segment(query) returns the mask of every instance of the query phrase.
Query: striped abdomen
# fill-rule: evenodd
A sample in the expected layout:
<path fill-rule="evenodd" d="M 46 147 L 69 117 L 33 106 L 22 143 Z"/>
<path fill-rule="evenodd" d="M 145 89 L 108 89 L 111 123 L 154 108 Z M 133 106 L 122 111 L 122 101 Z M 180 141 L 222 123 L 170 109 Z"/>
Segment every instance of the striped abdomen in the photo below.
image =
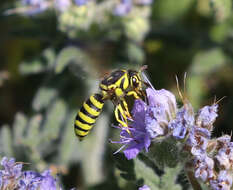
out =
<path fill-rule="evenodd" d="M 97 118 L 101 112 L 104 104 L 103 97 L 101 94 L 97 94 L 91 95 L 89 99 L 84 102 L 83 105 L 77 115 L 76 118 L 74 126 L 75 133 L 77 137 L 81 140 L 87 135 L 92 128 L 95 123 Z"/>

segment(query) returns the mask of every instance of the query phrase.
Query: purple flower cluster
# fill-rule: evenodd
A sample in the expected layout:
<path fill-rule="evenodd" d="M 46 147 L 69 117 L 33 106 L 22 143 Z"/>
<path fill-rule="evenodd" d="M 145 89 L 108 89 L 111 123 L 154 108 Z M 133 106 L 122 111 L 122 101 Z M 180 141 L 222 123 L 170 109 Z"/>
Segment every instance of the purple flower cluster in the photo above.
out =
<path fill-rule="evenodd" d="M 0 170 L 0 189 L 5 190 L 9 189 L 28 190 L 57 190 L 57 184 L 56 179 L 54 179 L 51 175 L 51 174 L 50 170 L 47 170 L 42 173 L 41 174 L 33 171 L 22 171 L 22 163 L 17 163 L 14 158 L 12 158 L 8 159 L 7 157 L 3 157 L 1 163 L 1 165 L 5 168 L 2 170 Z"/>
<path fill-rule="evenodd" d="M 78 6 L 85 6 L 90 1 L 95 1 L 93 0 L 73 0 L 75 1 L 69 0 L 21 0 L 23 6 L 26 7 L 26 8 L 23 13 L 28 15 L 32 15 L 40 13 L 50 8 L 54 8 L 59 11 L 62 12 L 68 10 L 71 5 Z M 119 3 L 116 1 L 117 2 L 115 8 L 114 6 L 113 14 L 118 16 L 122 16 L 126 15 L 130 12 L 134 5 L 149 5 L 154 1 L 152 0 L 121 0 Z"/>
<path fill-rule="evenodd" d="M 144 148 L 148 153 L 148 149 L 151 143 L 152 139 L 163 136 L 168 133 L 167 127 L 169 122 L 176 111 L 176 103 L 174 95 L 168 91 L 164 90 L 164 89 L 156 91 L 150 88 L 146 90 L 148 98 L 148 105 L 140 99 L 136 100 L 132 112 L 133 120 L 128 128 L 120 127 L 121 131 L 121 137 L 120 141 L 114 143 L 119 143 L 124 145 L 123 147 L 127 146 L 124 152 L 125 156 L 129 159 L 134 159 Z"/>
<path fill-rule="evenodd" d="M 211 133 L 213 129 L 213 125 L 218 115 L 217 113 L 218 107 L 217 103 L 202 108 L 195 114 L 192 106 L 187 99 L 183 100 L 184 105 L 179 110 L 177 107 L 175 96 L 170 92 L 166 90 L 156 90 L 152 88 L 146 89 L 147 101 L 135 100 L 134 106 L 132 110 L 132 120 L 129 119 L 128 128 L 120 126 L 121 132 L 120 139 L 117 143 L 123 144 L 124 151 L 123 151 L 127 159 L 133 159 L 144 149 L 147 153 L 152 144 L 167 138 L 174 138 L 177 140 L 181 140 L 183 148 L 188 154 L 185 165 L 191 168 L 196 179 L 205 183 L 215 190 L 230 190 L 233 178 L 233 142 L 230 141 L 231 137 L 227 135 L 215 139 L 211 139 Z"/>

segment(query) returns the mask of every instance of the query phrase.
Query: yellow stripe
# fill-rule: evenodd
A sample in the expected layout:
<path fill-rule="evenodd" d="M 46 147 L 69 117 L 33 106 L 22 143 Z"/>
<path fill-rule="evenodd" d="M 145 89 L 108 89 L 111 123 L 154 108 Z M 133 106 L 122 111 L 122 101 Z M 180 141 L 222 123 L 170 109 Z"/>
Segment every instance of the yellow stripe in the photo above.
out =
<path fill-rule="evenodd" d="M 108 87 L 106 85 L 100 84 L 100 88 L 105 89 L 103 90 L 108 90 Z"/>
<path fill-rule="evenodd" d="M 94 125 L 90 125 L 79 122 L 81 121 L 76 120 L 75 123 L 77 126 L 85 130 L 90 130 L 93 126 Z"/>
<path fill-rule="evenodd" d="M 126 79 L 125 80 L 123 86 L 124 90 L 128 88 L 129 84 L 128 76 L 124 78 Z"/>
<path fill-rule="evenodd" d="M 86 136 L 89 132 L 88 130 L 87 132 L 76 129 L 75 128 L 75 132 L 77 135 Z"/>
<path fill-rule="evenodd" d="M 94 116 L 97 116 L 101 113 L 99 112 L 98 112 L 90 107 L 89 107 L 88 103 L 87 105 L 85 101 L 83 105 L 83 106 L 88 113 Z"/>
<path fill-rule="evenodd" d="M 95 119 L 93 119 L 87 116 L 80 111 L 78 112 L 80 113 L 78 113 L 81 119 L 82 119 L 88 123 L 95 123 Z"/>
<path fill-rule="evenodd" d="M 120 87 L 121 81 L 124 79 L 122 78 L 127 78 L 127 73 L 125 73 L 120 79 L 119 78 L 115 84 L 116 86 Z"/>
<path fill-rule="evenodd" d="M 102 109 L 103 105 L 104 104 L 95 99 L 93 95 L 90 97 L 90 101 L 94 104 L 92 105 L 95 105 L 97 108 Z"/>

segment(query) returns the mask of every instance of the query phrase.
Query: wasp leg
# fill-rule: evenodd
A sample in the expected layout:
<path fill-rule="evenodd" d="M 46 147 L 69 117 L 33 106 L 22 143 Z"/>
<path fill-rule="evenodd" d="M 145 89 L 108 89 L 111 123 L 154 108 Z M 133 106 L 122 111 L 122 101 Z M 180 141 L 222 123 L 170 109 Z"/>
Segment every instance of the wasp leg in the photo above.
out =
<path fill-rule="evenodd" d="M 128 104 L 126 103 L 125 99 L 122 100 L 125 110 L 125 115 L 130 118 L 132 118 L 128 108 Z"/>
<path fill-rule="evenodd" d="M 134 91 L 129 91 L 129 93 L 128 91 L 126 95 L 129 96 L 133 95 L 135 99 L 140 99 L 140 98 L 136 92 Z"/>
<path fill-rule="evenodd" d="M 126 117 L 124 113 L 124 111 L 121 105 L 122 104 L 118 104 L 116 107 L 114 113 L 115 111 L 115 116 L 117 121 L 124 127 L 127 128 L 126 130 L 130 135 L 131 133 L 128 128 L 127 118 Z"/>

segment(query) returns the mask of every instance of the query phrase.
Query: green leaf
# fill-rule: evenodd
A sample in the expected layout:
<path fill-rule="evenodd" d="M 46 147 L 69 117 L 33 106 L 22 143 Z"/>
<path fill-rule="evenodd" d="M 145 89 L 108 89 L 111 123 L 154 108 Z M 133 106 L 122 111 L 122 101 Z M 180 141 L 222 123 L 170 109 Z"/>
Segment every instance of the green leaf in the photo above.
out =
<path fill-rule="evenodd" d="M 59 150 L 59 154 L 60 162 L 64 164 L 67 164 L 69 160 L 70 161 L 73 156 L 76 162 L 77 161 L 81 159 L 81 153 L 79 140 L 77 138 L 74 133 L 74 127 L 73 129 L 75 115 L 78 113 L 76 111 L 71 113 L 67 116 L 65 117 L 67 118 L 62 137 L 61 144 Z M 79 151 L 73 151 L 77 149 L 79 149 Z M 70 146 L 67 146 L 68 145 Z"/>
<path fill-rule="evenodd" d="M 159 143 L 159 142 L 152 144 L 150 150 L 147 155 L 160 169 L 163 169 L 165 167 L 174 167 L 177 165 L 179 156 L 179 151 L 176 145 L 177 141 L 172 138 L 171 138 L 164 140 L 165 141 Z"/>
<path fill-rule="evenodd" d="M 136 177 L 138 180 L 143 179 L 143 183 L 149 186 L 151 189 L 156 190 L 158 189 L 159 190 L 160 178 L 151 167 L 149 167 L 141 160 L 137 158 L 135 160 L 134 158 L 135 170 Z"/>
<path fill-rule="evenodd" d="M 12 135 L 10 129 L 11 128 L 7 125 L 3 125 L 5 126 L 2 126 L 0 133 L 1 139 L 0 138 L 1 142 L 0 152 L 4 154 L 4 156 L 11 157 L 15 156 L 14 155 L 13 149 L 12 138 L 13 140 Z"/>
<path fill-rule="evenodd" d="M 43 127 L 43 133 L 42 131 L 43 139 L 46 141 L 50 140 L 55 139 L 58 137 L 60 128 L 65 119 L 66 115 L 67 108 L 65 102 L 61 99 L 56 100 L 51 107 L 50 106 L 47 112 L 46 111 L 46 116 L 45 123 Z"/>
<path fill-rule="evenodd" d="M 177 179 L 177 177 L 181 169 L 180 166 L 178 166 L 174 168 L 165 168 L 164 173 L 161 178 L 161 182 L 160 187 L 161 185 L 161 190 L 165 190 L 169 189 L 176 190 L 180 190 L 183 188 L 180 185 L 175 183 Z"/>
<path fill-rule="evenodd" d="M 43 72 L 48 70 L 51 69 L 54 64 L 55 58 L 55 54 L 53 50 L 49 48 L 43 51 L 42 54 L 33 60 L 31 61 L 21 63 L 19 68 L 20 72 L 20 73 L 25 74 L 33 74 Z"/>
<path fill-rule="evenodd" d="M 216 70 L 220 67 L 224 65 L 226 61 L 225 55 L 223 54 L 222 50 L 218 48 L 214 48 L 214 49 L 203 51 L 200 52 L 196 54 L 193 61 L 192 66 L 190 69 L 192 73 L 192 74 L 203 75 L 208 74 Z"/>
<path fill-rule="evenodd" d="M 23 138 L 23 143 L 31 147 L 36 148 L 40 143 L 40 132 L 39 128 L 41 124 L 42 119 L 42 115 L 38 114 L 34 116 L 30 119 L 30 120 L 28 124 L 28 127 L 26 135 L 24 139 Z"/>
<path fill-rule="evenodd" d="M 72 62 L 74 62 L 82 65 L 86 65 L 88 57 L 85 54 L 82 50 L 76 47 L 70 46 L 71 47 L 67 47 L 61 50 L 56 59 L 56 63 L 55 72 L 57 73 L 61 73 L 66 67 L 67 66 Z"/>
<path fill-rule="evenodd" d="M 47 107 L 52 101 L 53 100 L 54 100 L 56 96 L 57 98 L 57 91 L 56 89 L 44 86 L 42 88 L 41 86 L 36 94 L 36 96 L 34 97 L 32 105 L 34 110 L 38 111 L 42 109 Z"/>
<path fill-rule="evenodd" d="M 23 134 L 26 128 L 27 124 L 27 120 L 26 116 L 22 113 L 17 113 L 14 120 L 13 127 L 14 145 L 15 143 L 16 145 L 22 143 L 23 135 L 25 134 Z"/>
<path fill-rule="evenodd" d="M 157 16 L 155 17 L 159 17 L 159 19 L 170 20 L 176 20 L 183 16 L 183 15 L 189 11 L 191 6 L 192 6 L 195 1 L 193 0 L 181 0 L 177 1 L 171 0 L 157 0 L 155 4 L 153 13 Z"/>
<path fill-rule="evenodd" d="M 218 22 L 222 22 L 230 16 L 232 15 L 232 1 L 230 0 L 209 0 L 210 6 L 214 15 L 216 21 Z"/>

